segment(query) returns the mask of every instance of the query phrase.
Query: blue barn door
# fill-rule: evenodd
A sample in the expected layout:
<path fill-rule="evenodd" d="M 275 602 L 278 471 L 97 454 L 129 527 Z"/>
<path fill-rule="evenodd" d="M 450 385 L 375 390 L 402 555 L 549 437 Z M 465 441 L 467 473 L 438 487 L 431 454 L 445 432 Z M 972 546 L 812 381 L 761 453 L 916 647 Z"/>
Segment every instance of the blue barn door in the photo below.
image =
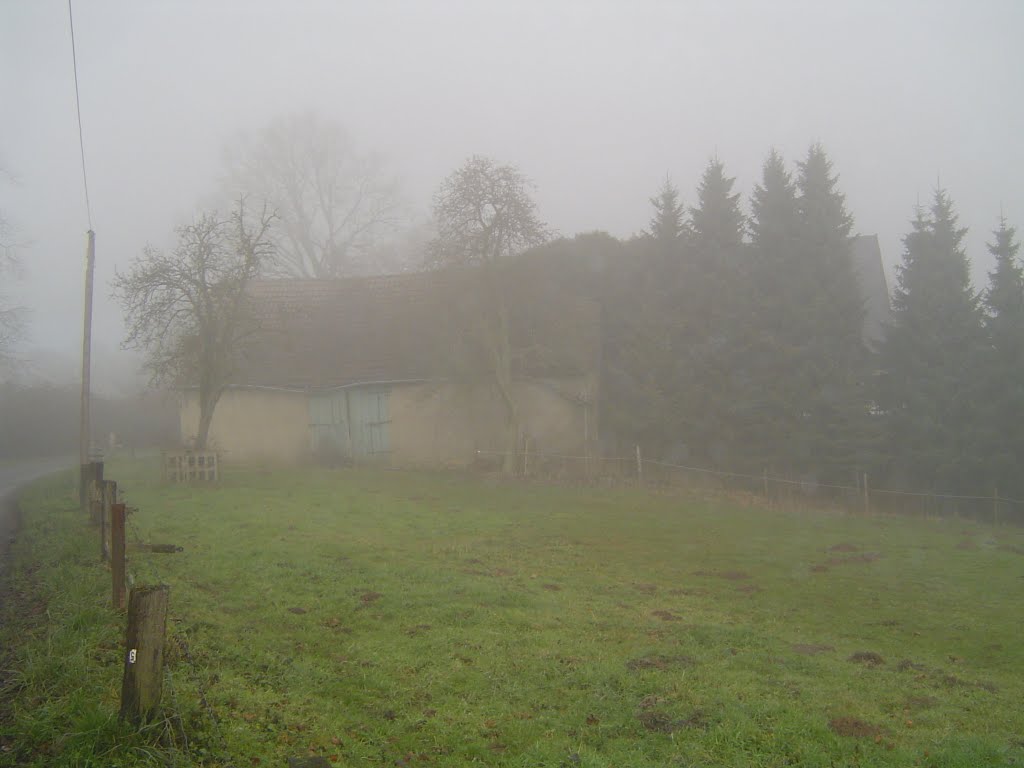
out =
<path fill-rule="evenodd" d="M 372 457 L 379 458 L 387 456 L 391 452 L 390 437 L 390 390 L 381 388 L 356 388 L 348 391 L 351 425 L 352 455 L 359 457 Z"/>
<path fill-rule="evenodd" d="M 352 455 L 349 439 L 348 419 L 346 403 L 346 393 L 342 390 L 331 392 L 319 393 L 309 396 L 309 410 L 311 437 L 311 446 L 314 456 L 326 458 L 346 458 Z"/>

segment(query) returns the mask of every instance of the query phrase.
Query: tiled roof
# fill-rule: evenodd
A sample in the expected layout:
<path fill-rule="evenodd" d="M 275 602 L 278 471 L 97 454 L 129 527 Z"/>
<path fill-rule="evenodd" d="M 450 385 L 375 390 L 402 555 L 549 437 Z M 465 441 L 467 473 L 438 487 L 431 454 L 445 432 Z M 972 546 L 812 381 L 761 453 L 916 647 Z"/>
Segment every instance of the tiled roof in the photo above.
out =
<path fill-rule="evenodd" d="M 480 288 L 476 280 L 465 281 L 459 273 L 438 271 L 395 275 L 322 280 L 281 279 L 254 281 L 247 291 L 259 329 L 247 345 L 233 383 L 241 385 L 305 389 L 324 389 L 371 382 L 419 380 L 448 375 L 439 345 L 451 347 L 460 323 L 466 323 L 466 308 L 456 309 L 469 290 Z M 559 350 L 582 346 L 596 351 L 598 338 L 597 309 L 588 305 L 580 315 L 578 301 L 554 294 L 535 283 L 518 294 L 526 297 L 511 311 L 513 343 L 527 350 L 539 334 L 537 326 L 585 328 L 585 339 L 558 343 Z M 549 356 L 524 355 L 518 372 L 539 375 L 563 373 Z M 585 320 L 572 324 L 564 321 L 572 312 Z M 480 296 L 472 298 L 476 306 L 467 311 L 480 311 Z"/>

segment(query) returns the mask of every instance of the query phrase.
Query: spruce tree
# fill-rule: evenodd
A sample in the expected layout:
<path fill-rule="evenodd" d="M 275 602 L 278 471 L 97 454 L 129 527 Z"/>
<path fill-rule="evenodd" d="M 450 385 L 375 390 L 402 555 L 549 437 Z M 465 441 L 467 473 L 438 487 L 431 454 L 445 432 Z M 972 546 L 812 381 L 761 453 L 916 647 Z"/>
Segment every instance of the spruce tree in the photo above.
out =
<path fill-rule="evenodd" d="M 686 211 L 680 200 L 678 190 L 672 183 L 667 175 L 659 194 L 649 199 L 655 210 L 649 224 L 647 234 L 658 243 L 673 247 L 679 244 L 685 236 L 686 230 Z"/>
<path fill-rule="evenodd" d="M 880 353 L 878 401 L 884 416 L 888 455 L 884 464 L 892 484 L 923 491 L 967 494 L 985 492 L 979 449 L 983 415 L 976 373 L 982 365 L 986 346 L 979 300 L 970 283 L 968 259 L 961 244 L 967 229 L 959 228 L 951 199 L 944 190 L 938 189 L 928 214 L 918 208 L 911 230 L 904 239 L 904 254 L 893 299 L 893 312 Z"/>
<path fill-rule="evenodd" d="M 797 244 L 799 229 L 799 214 L 795 183 L 781 156 L 773 149 L 763 164 L 761 183 L 755 186 L 751 199 L 751 250 L 745 276 L 750 298 L 740 319 L 746 331 L 743 337 L 748 341 L 743 361 L 742 389 L 737 394 L 737 409 L 746 441 L 745 461 L 748 469 L 767 468 L 774 472 L 791 470 L 789 457 L 783 448 L 803 412 L 802 396 L 795 395 L 789 380 L 795 363 L 802 325 L 801 266 Z"/>
<path fill-rule="evenodd" d="M 789 339 L 797 352 L 792 368 L 789 389 L 802 408 L 800 421 L 793 426 L 789 447 L 795 468 L 804 467 L 826 480 L 849 480 L 863 456 L 868 398 L 865 387 L 867 355 L 863 337 L 865 299 L 852 261 L 851 242 L 852 217 L 846 210 L 844 195 L 837 189 L 838 179 L 822 146 L 813 144 L 804 160 L 798 164 L 797 189 L 797 234 L 795 246 L 799 265 L 788 277 L 797 289 L 788 306 L 789 317 L 783 326 L 797 333 Z"/>
<path fill-rule="evenodd" d="M 1024 272 L 1017 258 L 1019 248 L 1014 228 L 1008 226 L 1005 218 L 1001 218 L 999 228 L 993 233 L 996 241 L 987 247 L 996 260 L 995 269 L 989 275 L 989 286 L 984 296 L 985 322 L 990 348 L 989 364 L 985 370 L 985 394 L 982 400 L 987 412 L 984 457 L 991 482 L 1001 494 L 1019 498 L 1024 497 L 1024 479 L 1020 470 L 1024 457 Z"/>
<path fill-rule="evenodd" d="M 671 363 L 666 378 L 672 410 L 669 419 L 673 457 L 733 467 L 739 436 L 736 420 L 736 400 L 738 331 L 736 307 L 742 306 L 746 298 L 739 271 L 745 225 L 745 219 L 739 207 L 739 194 L 733 192 L 734 179 L 725 175 L 723 163 L 716 157 L 709 162 L 698 188 L 698 205 L 691 209 L 691 234 L 679 280 L 673 287 L 669 304 Z"/>

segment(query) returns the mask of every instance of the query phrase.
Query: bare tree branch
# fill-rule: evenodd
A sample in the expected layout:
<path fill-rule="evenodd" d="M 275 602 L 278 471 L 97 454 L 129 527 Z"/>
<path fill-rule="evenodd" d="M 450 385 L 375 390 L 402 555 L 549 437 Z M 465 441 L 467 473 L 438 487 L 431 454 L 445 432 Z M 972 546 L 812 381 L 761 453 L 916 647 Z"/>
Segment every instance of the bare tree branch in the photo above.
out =
<path fill-rule="evenodd" d="M 393 232 L 404 216 L 396 181 L 387 178 L 379 156 L 358 153 L 345 129 L 338 123 L 309 114 L 277 119 L 254 141 L 245 141 L 226 158 L 231 186 L 265 203 L 278 214 L 280 223 L 275 238 L 277 254 L 264 265 L 268 274 L 306 278 L 330 278 L 367 272 L 373 268 L 368 262 L 379 237 Z"/>
<path fill-rule="evenodd" d="M 121 304 L 128 332 L 122 346 L 144 350 L 153 384 L 199 385 L 200 421 L 196 444 L 204 448 L 215 406 L 235 370 L 242 342 L 252 331 L 253 320 L 245 310 L 245 292 L 248 282 L 259 275 L 264 263 L 273 257 L 274 248 L 269 236 L 274 218 L 266 205 L 254 216 L 241 198 L 229 218 L 221 218 L 214 212 L 203 213 L 191 224 L 178 228 L 178 244 L 170 255 L 148 246 L 125 273 L 116 272 L 112 282 L 113 296 Z"/>

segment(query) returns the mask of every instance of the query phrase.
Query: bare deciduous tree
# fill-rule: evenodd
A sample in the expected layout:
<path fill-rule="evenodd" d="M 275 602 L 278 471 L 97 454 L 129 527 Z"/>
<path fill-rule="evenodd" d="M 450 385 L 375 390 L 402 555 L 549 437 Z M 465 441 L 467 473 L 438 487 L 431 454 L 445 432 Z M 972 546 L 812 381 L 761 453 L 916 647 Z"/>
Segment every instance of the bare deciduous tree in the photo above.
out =
<path fill-rule="evenodd" d="M 430 248 L 430 264 L 436 268 L 465 267 L 455 283 L 463 297 L 453 297 L 452 312 L 462 310 L 457 321 L 462 339 L 459 349 L 462 357 L 475 350 L 470 367 L 485 375 L 495 389 L 504 408 L 506 429 L 503 468 L 507 475 L 514 471 L 520 428 L 520 415 L 512 387 L 514 355 L 511 337 L 510 298 L 502 272 L 508 259 L 547 240 L 550 232 L 538 217 L 535 203 L 530 194 L 530 182 L 513 166 L 496 164 L 489 158 L 474 155 L 461 167 L 444 180 L 435 196 L 434 211 L 438 233 Z M 457 366 L 466 370 L 464 358 Z"/>
<path fill-rule="evenodd" d="M 305 278 L 333 278 L 365 272 L 371 267 L 366 260 L 380 237 L 393 231 L 403 216 L 396 182 L 386 176 L 383 160 L 377 155 L 358 152 L 345 128 L 339 123 L 309 113 L 275 119 L 255 140 L 243 141 L 226 155 L 229 183 L 233 190 L 265 202 L 280 218 L 275 236 L 276 256 L 264 267 L 269 274 Z"/>
<path fill-rule="evenodd" d="M 197 386 L 200 414 L 195 443 L 200 450 L 206 446 L 214 410 L 238 363 L 240 350 L 246 338 L 256 330 L 255 323 L 245 309 L 246 284 L 260 274 L 261 268 L 274 252 L 269 233 L 273 217 L 264 206 L 258 215 L 250 215 L 243 198 L 227 219 L 214 212 L 203 213 L 191 224 L 178 228 L 178 244 L 171 254 L 149 246 L 135 259 L 126 273 L 116 273 L 112 284 L 113 294 L 122 306 L 128 331 L 123 346 L 144 350 L 153 384 Z"/>
<path fill-rule="evenodd" d="M 6 285 L 10 276 L 17 276 L 20 271 L 20 262 L 18 256 L 18 245 L 14 228 L 2 210 L 0 210 L 0 366 L 6 367 L 11 361 L 12 347 L 23 337 L 25 330 L 25 308 L 11 304 L 1 287 Z"/>

